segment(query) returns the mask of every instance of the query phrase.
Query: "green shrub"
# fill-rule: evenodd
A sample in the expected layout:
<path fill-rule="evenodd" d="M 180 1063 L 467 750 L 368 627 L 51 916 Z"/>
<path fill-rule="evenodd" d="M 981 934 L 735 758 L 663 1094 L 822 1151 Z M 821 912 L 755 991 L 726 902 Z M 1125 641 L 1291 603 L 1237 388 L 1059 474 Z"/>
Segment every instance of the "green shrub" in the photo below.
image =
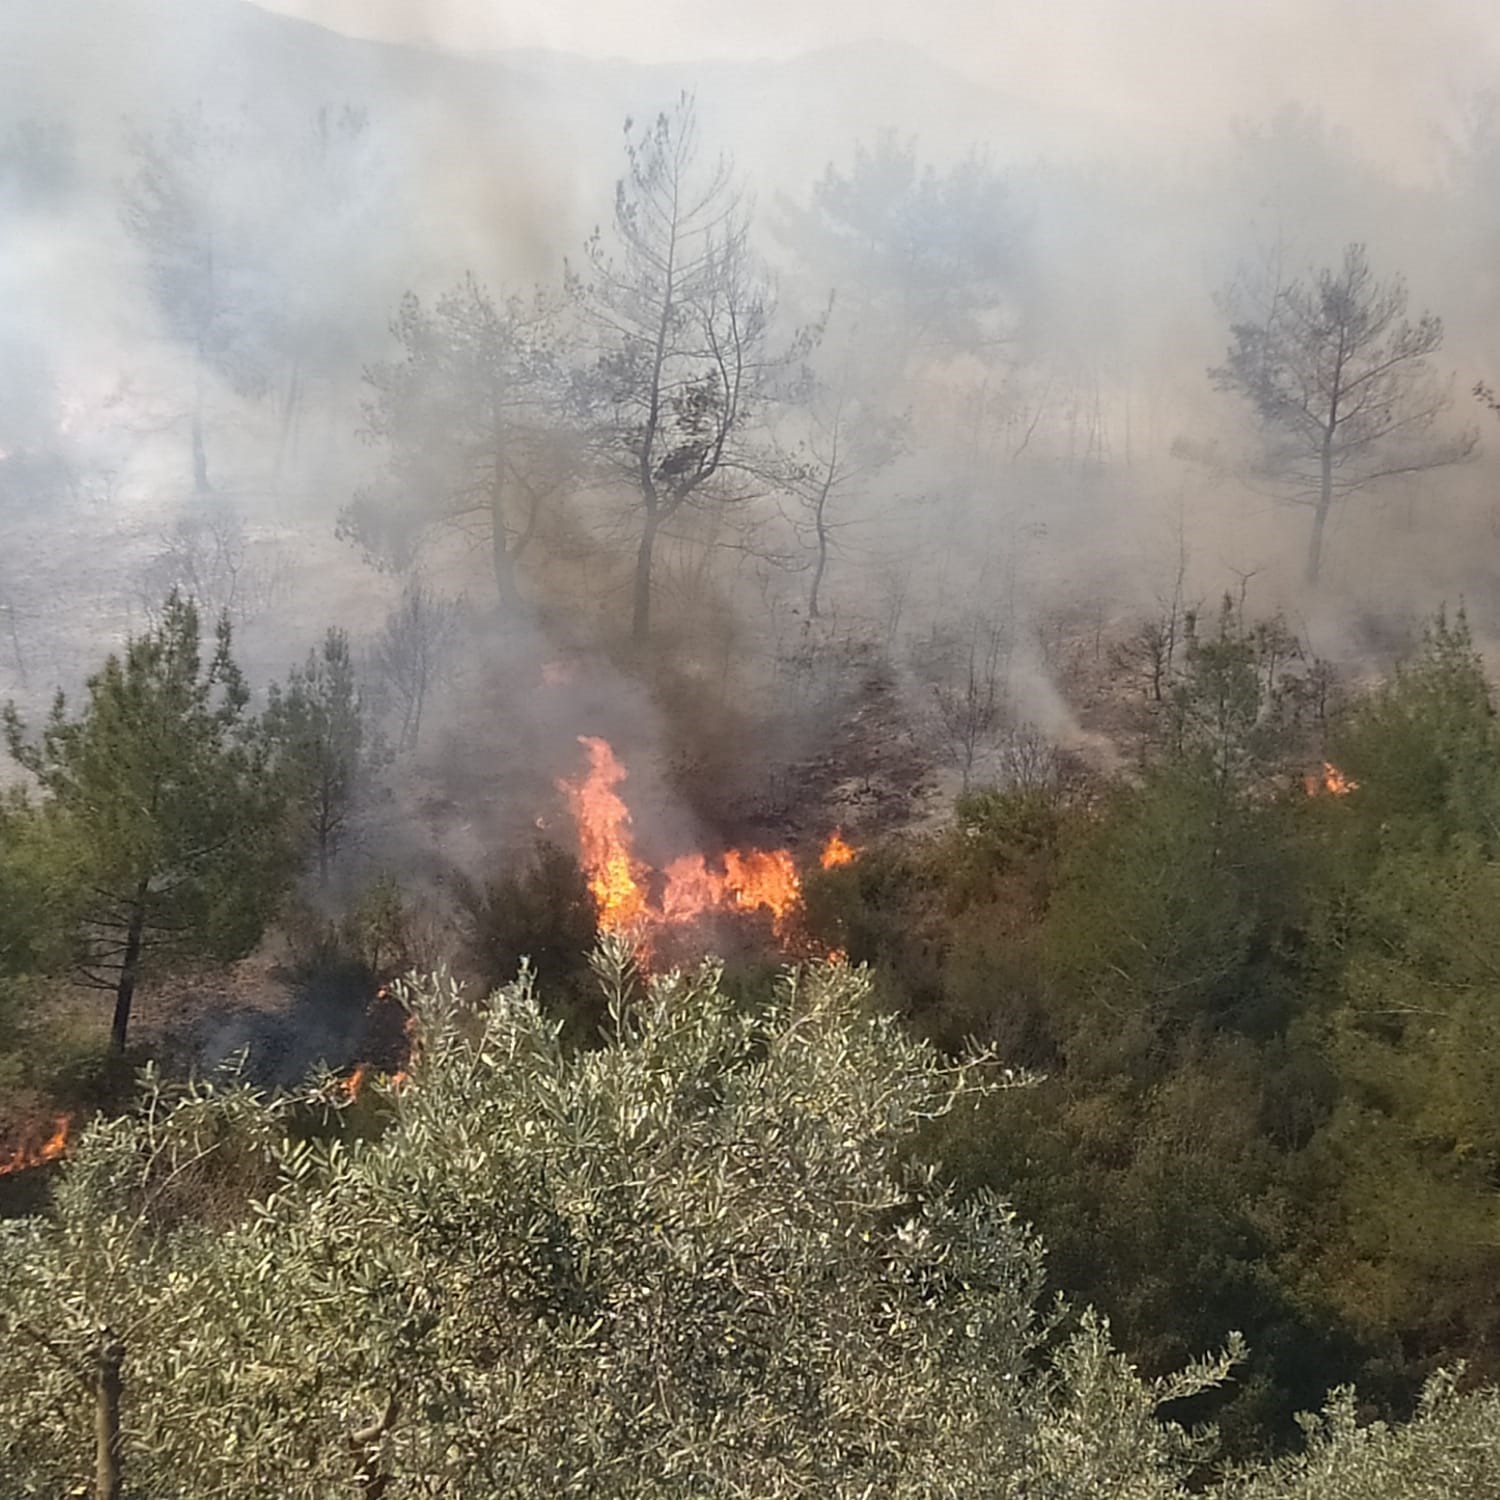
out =
<path fill-rule="evenodd" d="M 123 1365 L 122 1459 L 131 1491 L 167 1500 L 364 1493 L 632 1497 L 1096 1496 L 1167 1497 L 1207 1453 L 1207 1441 L 1157 1420 L 1156 1407 L 1224 1378 L 1233 1354 L 1158 1385 L 1138 1381 L 1091 1317 L 1064 1338 L 1039 1306 L 1040 1250 L 998 1199 L 957 1201 L 902 1157 L 912 1130 L 1004 1085 L 992 1065 L 951 1066 L 865 1010 L 862 977 L 838 966 L 791 978 L 756 1008 L 726 1003 L 713 969 L 656 981 L 630 1006 L 628 958 L 616 947 L 597 960 L 611 1012 L 610 1039 L 598 1050 L 567 1049 L 523 980 L 470 1014 L 441 979 L 410 992 L 421 1036 L 412 1082 L 390 1095 L 390 1128 L 358 1144 L 285 1135 L 283 1108 L 242 1090 L 152 1094 L 135 1116 L 95 1125 L 66 1169 L 53 1214 L 0 1232 L 0 1448 L 11 1493 L 55 1496 L 88 1483 L 98 1382 Z M 274 1164 L 277 1186 L 239 1221 L 204 1229 L 162 1209 L 162 1190 L 230 1147 Z"/>

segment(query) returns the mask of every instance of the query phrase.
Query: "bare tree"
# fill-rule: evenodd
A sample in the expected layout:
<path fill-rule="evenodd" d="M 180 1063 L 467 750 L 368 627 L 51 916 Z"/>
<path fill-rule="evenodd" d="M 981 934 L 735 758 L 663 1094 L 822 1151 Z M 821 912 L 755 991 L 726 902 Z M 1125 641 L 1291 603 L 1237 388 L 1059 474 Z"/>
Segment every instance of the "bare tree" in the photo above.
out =
<path fill-rule="evenodd" d="M 977 764 L 1004 724 L 1009 708 L 1010 633 L 1004 623 L 977 614 L 969 621 L 956 673 L 932 687 L 939 729 L 951 759 L 960 771 L 962 791 L 968 793 Z"/>
<path fill-rule="evenodd" d="M 744 503 L 773 485 L 778 461 L 760 426 L 760 416 L 811 345 L 812 332 L 795 334 L 783 347 L 772 344 L 773 303 L 768 277 L 749 246 L 746 204 L 729 160 L 723 157 L 703 167 L 694 99 L 687 94 L 640 133 L 626 121 L 628 170 L 617 186 L 611 246 L 597 230 L 585 247 L 586 268 L 569 272 L 568 285 L 599 346 L 579 385 L 597 451 L 607 466 L 627 482 L 634 498 L 635 563 L 632 593 L 631 637 L 640 644 L 649 636 L 656 548 L 665 528 L 690 508 Z"/>
<path fill-rule="evenodd" d="M 1123 676 L 1138 682 L 1151 705 L 1164 704 L 1175 682 L 1185 642 L 1194 632 L 1202 601 L 1189 601 L 1186 596 L 1188 553 L 1183 514 L 1179 510 L 1175 527 L 1176 557 L 1170 592 L 1157 592 L 1158 611 L 1111 650 L 1111 665 Z"/>
<path fill-rule="evenodd" d="M 340 532 L 358 540 L 379 563 L 405 569 L 434 530 L 457 531 L 488 547 L 498 601 L 505 607 L 517 600 L 516 563 L 536 536 L 548 506 L 558 500 L 573 472 L 573 445 L 557 421 L 562 385 L 557 309 L 542 295 L 496 302 L 471 274 L 427 308 L 414 293 L 404 297 L 392 327 L 403 358 L 370 366 L 364 377 L 371 394 L 365 405 L 365 436 L 385 447 L 390 459 L 390 482 L 362 494 L 341 516 Z"/>
<path fill-rule="evenodd" d="M 1056 745 L 1034 724 L 1024 723 L 1014 728 L 1005 738 L 1001 753 L 1001 763 L 1006 786 L 1027 793 L 1049 793 L 1056 790 L 1062 778 L 1062 762 Z"/>
<path fill-rule="evenodd" d="M 139 598 L 149 618 L 163 598 L 175 591 L 193 599 L 207 616 L 228 613 L 236 622 L 247 623 L 279 603 L 291 581 L 292 561 L 280 542 L 257 544 L 247 532 L 241 512 L 225 501 L 198 501 L 161 534 L 159 550 L 143 570 Z"/>
<path fill-rule="evenodd" d="M 459 621 L 460 607 L 456 601 L 438 596 L 419 577 L 408 581 L 399 602 L 390 614 L 371 651 L 371 661 L 380 681 L 394 698 L 402 716 L 398 744 L 401 750 L 414 750 L 419 740 L 423 712 L 430 692 L 441 680 Z"/>
<path fill-rule="evenodd" d="M 807 604 L 809 618 L 819 619 L 822 609 L 822 591 L 839 536 L 853 521 L 842 512 L 850 489 L 863 485 L 896 459 L 905 437 L 906 421 L 882 416 L 859 396 L 853 376 L 853 343 L 846 350 L 833 380 L 817 382 L 806 405 L 807 431 L 798 445 L 789 488 L 796 507 L 790 522 L 811 557 Z"/>
<path fill-rule="evenodd" d="M 265 390 L 274 315 L 265 295 L 265 269 L 247 261 L 248 226 L 231 223 L 217 182 L 234 150 L 234 142 L 200 116 L 173 113 L 159 132 L 138 131 L 131 142 L 137 168 L 123 190 L 123 220 L 145 253 L 151 286 L 170 335 L 192 355 L 194 385 L 189 414 L 195 491 L 206 494 L 211 488 L 206 431 L 206 377 L 212 373 L 224 378 L 241 396 L 260 396 Z"/>
<path fill-rule="evenodd" d="M 1313 508 L 1313 523 L 1306 563 L 1307 580 L 1315 584 L 1321 569 L 1326 525 L 1335 502 L 1389 477 L 1422 472 L 1463 460 L 1477 441 L 1472 431 L 1446 438 L 1432 434 L 1433 423 L 1452 401 L 1449 387 L 1435 377 L 1429 359 L 1443 344 L 1443 324 L 1427 312 L 1412 321 L 1406 317 L 1408 291 L 1401 276 L 1380 282 L 1370 269 L 1363 245 L 1350 244 L 1339 265 L 1287 283 L 1274 274 L 1257 287 L 1240 285 L 1226 297 L 1233 319 L 1226 363 L 1210 372 L 1216 385 L 1249 401 L 1263 425 L 1268 442 L 1267 469 L 1292 502 Z"/>

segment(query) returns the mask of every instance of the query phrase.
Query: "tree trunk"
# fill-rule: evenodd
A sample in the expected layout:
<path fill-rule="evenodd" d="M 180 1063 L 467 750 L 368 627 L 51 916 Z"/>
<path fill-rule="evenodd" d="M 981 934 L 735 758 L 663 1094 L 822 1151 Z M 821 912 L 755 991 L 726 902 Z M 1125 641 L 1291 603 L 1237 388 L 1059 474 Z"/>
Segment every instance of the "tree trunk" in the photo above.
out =
<path fill-rule="evenodd" d="M 321 778 L 315 810 L 315 830 L 320 884 L 327 887 L 331 863 L 339 833 L 339 796 L 337 786 L 327 772 L 325 759 L 325 771 Z"/>
<path fill-rule="evenodd" d="M 809 617 L 817 620 L 820 616 L 819 593 L 827 562 L 827 545 L 820 539 L 818 554 L 809 592 Z"/>
<path fill-rule="evenodd" d="M 195 492 L 201 495 L 211 492 L 204 432 L 202 400 L 201 394 L 196 397 L 191 419 L 191 437 Z"/>
<path fill-rule="evenodd" d="M 1310 587 L 1319 583 L 1325 530 L 1333 498 L 1332 473 L 1332 441 L 1326 438 L 1322 446 L 1320 483 L 1306 565 L 1306 581 Z"/>
<path fill-rule="evenodd" d="M 514 555 L 509 549 L 504 507 L 504 483 L 501 462 L 497 455 L 494 474 L 490 488 L 490 503 L 492 538 L 492 564 L 498 602 L 502 610 L 510 609 L 518 600 Z"/>
<path fill-rule="evenodd" d="M 190 418 L 190 431 L 195 492 L 200 495 L 210 492 L 211 486 L 209 475 L 204 426 L 204 381 L 203 374 L 204 342 L 201 335 L 194 344 L 195 357 L 193 403 Z"/>
<path fill-rule="evenodd" d="M 659 522 L 656 514 L 648 514 L 642 532 L 635 569 L 631 636 L 635 643 L 644 644 L 649 637 L 654 546 Z"/>
<path fill-rule="evenodd" d="M 280 429 L 275 467 L 275 473 L 279 481 L 293 449 L 302 406 L 303 382 L 301 353 L 293 356 L 289 371 L 282 406 Z"/>
<path fill-rule="evenodd" d="M 409 715 L 409 748 L 415 750 L 420 738 L 420 728 L 425 705 L 426 675 L 425 669 L 418 682 Z"/>
<path fill-rule="evenodd" d="M 107 1328 L 101 1330 L 95 1370 L 95 1500 L 120 1500 L 122 1489 L 121 1399 L 123 1384 L 122 1373 L 124 1346 L 112 1331 Z"/>
<path fill-rule="evenodd" d="M 828 560 L 830 540 L 823 518 L 823 511 L 827 498 L 827 485 L 819 505 L 816 528 L 817 558 L 809 592 L 809 617 L 816 620 L 820 615 L 820 591 Z"/>
<path fill-rule="evenodd" d="M 112 1050 L 121 1055 L 125 1049 L 134 990 L 137 981 L 144 936 L 147 888 L 143 881 L 138 890 L 131 910 L 117 988 L 112 1030 Z"/>

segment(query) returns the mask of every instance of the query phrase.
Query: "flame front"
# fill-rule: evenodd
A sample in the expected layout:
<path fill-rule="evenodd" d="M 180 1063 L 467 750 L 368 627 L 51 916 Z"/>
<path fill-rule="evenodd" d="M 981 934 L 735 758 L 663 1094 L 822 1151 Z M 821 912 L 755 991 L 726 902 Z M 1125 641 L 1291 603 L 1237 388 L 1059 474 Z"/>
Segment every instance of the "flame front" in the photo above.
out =
<path fill-rule="evenodd" d="M 9 1175 L 46 1164 L 63 1156 L 67 1150 L 72 1128 L 71 1116 L 64 1115 L 56 1117 L 50 1136 L 36 1145 L 18 1147 L 0 1156 L 0 1176 Z"/>
<path fill-rule="evenodd" d="M 670 860 L 655 880 L 651 868 L 635 856 L 630 813 L 616 789 L 628 776 L 607 741 L 592 737 L 579 737 L 589 757 L 589 771 L 579 779 L 558 781 L 578 827 L 581 862 L 598 912 L 601 930 L 631 935 L 643 953 L 649 953 L 653 936 L 661 929 L 687 925 L 710 913 L 768 911 L 776 935 L 785 940 L 802 907 L 801 878 L 789 850 L 729 850 L 714 861 L 697 852 Z M 856 852 L 836 832 L 821 854 L 823 868 L 852 861 Z"/>
<path fill-rule="evenodd" d="M 1320 773 L 1304 776 L 1304 787 L 1308 796 L 1315 796 L 1321 793 L 1333 796 L 1344 796 L 1357 789 L 1360 783 L 1348 777 L 1336 766 L 1328 762 L 1324 762 Z"/>
<path fill-rule="evenodd" d="M 724 854 L 726 890 L 732 903 L 741 910 L 763 908 L 771 912 L 778 934 L 787 919 L 800 908 L 802 895 L 800 878 L 789 852 L 784 849 L 744 852 L 731 849 Z"/>
<path fill-rule="evenodd" d="M 628 930 L 640 922 L 647 908 L 643 882 L 646 872 L 633 857 L 630 813 L 615 789 L 628 775 L 606 740 L 592 737 L 579 737 L 589 756 L 589 771 L 581 780 L 559 782 L 578 827 L 582 863 L 599 913 L 600 927 L 609 932 Z"/>

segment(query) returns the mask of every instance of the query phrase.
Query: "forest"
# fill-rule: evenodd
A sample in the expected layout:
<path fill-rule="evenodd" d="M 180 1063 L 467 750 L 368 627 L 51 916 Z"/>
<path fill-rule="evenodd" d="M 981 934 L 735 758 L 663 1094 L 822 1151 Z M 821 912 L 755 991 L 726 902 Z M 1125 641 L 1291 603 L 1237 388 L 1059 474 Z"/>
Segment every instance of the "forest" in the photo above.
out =
<path fill-rule="evenodd" d="M 351 36 L 239 0 L 71 0 L 0 21 L 0 1496 L 197 1500 L 220 1496 L 1088 1496 L 1443 1500 L 1500 1493 L 1500 937 L 1500 593 L 1495 588 L 1500 95 L 1432 57 L 1412 7 L 1408 114 L 1378 103 L 1385 53 L 1354 48 L 1323 101 L 1248 96 L 1200 129 L 1064 106 L 1071 63 L 1026 99 L 903 42 L 685 64 Z M 1444 17 L 1492 63 L 1500 38 L 1456 8 Z M 1330 47 L 1331 0 L 1301 21 L 1310 48 Z"/>

